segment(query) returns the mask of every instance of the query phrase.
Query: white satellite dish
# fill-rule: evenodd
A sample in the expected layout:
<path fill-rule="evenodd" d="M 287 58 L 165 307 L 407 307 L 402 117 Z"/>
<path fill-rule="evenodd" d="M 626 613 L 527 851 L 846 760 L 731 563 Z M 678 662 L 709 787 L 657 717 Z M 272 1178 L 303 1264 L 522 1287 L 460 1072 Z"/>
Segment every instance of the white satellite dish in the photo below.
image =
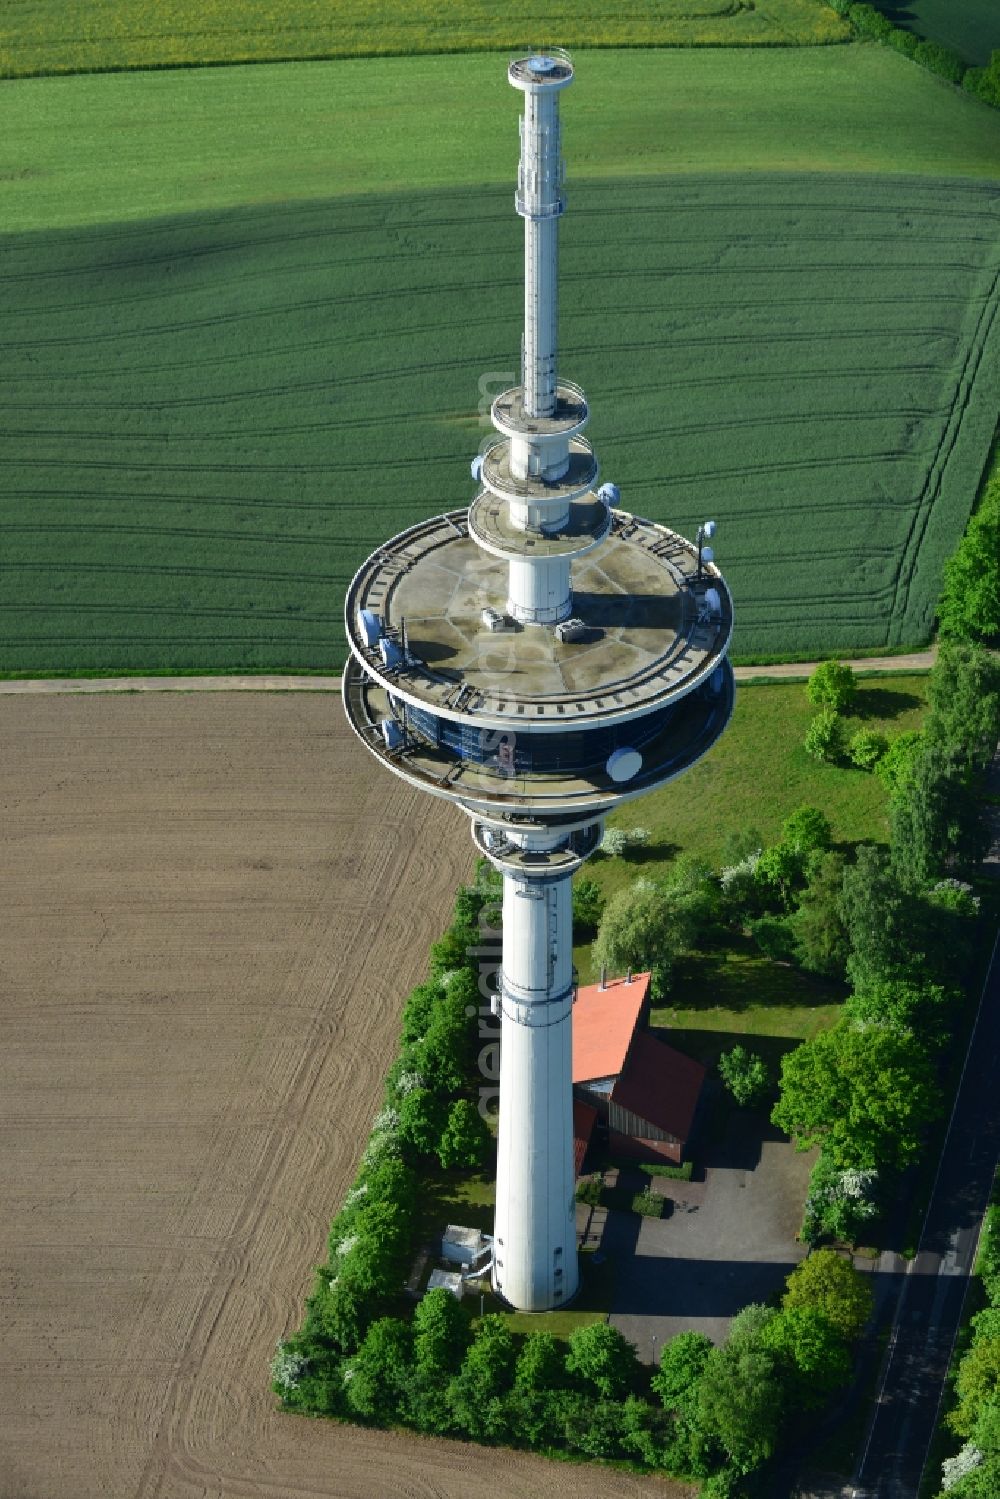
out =
<path fill-rule="evenodd" d="M 703 533 L 706 539 L 710 539 L 714 536 L 717 526 L 715 520 L 709 520 L 703 524 Z"/>
<path fill-rule="evenodd" d="M 705 604 L 713 616 L 720 616 L 722 612 L 722 607 L 721 598 L 717 590 L 713 587 L 706 590 L 704 598 Z"/>
<path fill-rule="evenodd" d="M 625 782 L 632 779 L 641 769 L 643 762 L 642 755 L 638 750 L 628 747 L 623 747 L 614 751 L 606 762 L 606 772 L 614 782 Z"/>
<path fill-rule="evenodd" d="M 473 480 L 478 483 L 481 479 L 483 464 L 483 456 L 478 453 L 473 460 L 470 467 Z"/>
<path fill-rule="evenodd" d="M 703 563 L 710 563 L 714 562 L 714 549 L 709 546 L 704 546 L 701 554 Z"/>

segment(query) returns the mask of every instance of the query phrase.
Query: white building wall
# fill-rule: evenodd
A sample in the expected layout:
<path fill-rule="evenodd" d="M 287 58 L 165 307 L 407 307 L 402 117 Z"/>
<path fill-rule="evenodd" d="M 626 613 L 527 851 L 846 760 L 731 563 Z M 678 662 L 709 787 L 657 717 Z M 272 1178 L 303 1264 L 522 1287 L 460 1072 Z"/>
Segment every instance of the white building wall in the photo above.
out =
<path fill-rule="evenodd" d="M 568 1301 L 578 1288 L 575 1218 L 572 1112 L 572 927 L 570 879 L 532 882 L 505 874 L 503 908 L 502 1018 L 494 1286 L 515 1308 L 532 1311 L 551 1309 Z"/>

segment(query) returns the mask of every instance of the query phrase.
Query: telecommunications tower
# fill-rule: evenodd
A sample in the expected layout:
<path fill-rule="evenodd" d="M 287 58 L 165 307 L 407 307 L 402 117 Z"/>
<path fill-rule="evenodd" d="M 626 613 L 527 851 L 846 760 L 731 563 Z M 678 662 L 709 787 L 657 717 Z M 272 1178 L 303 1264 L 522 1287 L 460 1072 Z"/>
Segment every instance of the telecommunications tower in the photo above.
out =
<path fill-rule="evenodd" d="M 609 810 L 677 776 L 703 755 L 722 733 L 732 712 L 735 685 L 727 654 L 732 628 L 732 599 L 704 541 L 713 527 L 701 527 L 695 543 L 621 508 L 614 484 L 598 485 L 598 459 L 582 431 L 589 416 L 584 390 L 557 374 L 557 236 L 564 205 L 558 95 L 574 78 L 569 55 L 557 49 L 511 62 L 508 81 L 525 95 L 515 207 L 525 224 L 525 308 L 521 380 L 492 403 L 495 436 L 471 465 L 480 489 L 470 506 L 426 520 L 387 542 L 363 564 L 346 593 L 346 628 L 351 652 L 342 682 L 346 714 L 359 739 L 391 770 L 415 786 L 456 803 L 471 817 L 475 845 L 503 875 L 502 967 L 493 1011 L 502 1017 L 493 1286 L 518 1309 L 540 1311 L 563 1305 L 577 1290 L 571 1055 L 573 999 L 571 877 L 596 848 Z"/>

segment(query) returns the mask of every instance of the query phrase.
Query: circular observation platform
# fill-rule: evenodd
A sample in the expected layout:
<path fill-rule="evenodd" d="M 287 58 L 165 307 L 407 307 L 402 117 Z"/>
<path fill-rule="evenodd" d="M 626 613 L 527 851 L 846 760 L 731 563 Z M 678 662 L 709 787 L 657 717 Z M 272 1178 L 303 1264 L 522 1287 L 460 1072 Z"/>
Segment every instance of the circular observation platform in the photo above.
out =
<path fill-rule="evenodd" d="M 485 487 L 500 498 L 522 503 L 563 505 L 586 494 L 595 484 L 598 473 L 598 462 L 592 446 L 587 439 L 577 436 L 570 439 L 567 470 L 560 477 L 549 480 L 539 476 L 516 477 L 511 470 L 511 440 L 505 437 L 494 442 L 482 455 L 481 481 Z"/>
<path fill-rule="evenodd" d="M 551 530 L 517 528 L 511 521 L 508 502 L 484 491 L 474 500 L 468 515 L 469 532 L 482 549 L 500 558 L 527 557 L 581 556 L 600 545 L 610 533 L 612 526 L 612 513 L 602 501 L 591 496 L 570 502 L 568 520 Z"/>
<path fill-rule="evenodd" d="M 509 388 L 495 398 L 491 410 L 491 419 L 495 428 L 505 436 L 562 437 L 573 436 L 585 426 L 589 417 L 588 403 L 582 388 L 568 381 L 559 381 L 557 385 L 555 407 L 551 415 L 531 416 L 525 411 L 523 386 Z"/>
<path fill-rule="evenodd" d="M 508 79 L 511 85 L 522 90 L 549 89 L 558 89 L 566 86 L 572 81 L 574 70 L 569 54 L 562 48 L 548 48 L 543 52 L 521 57 L 511 61 L 508 70 Z"/>
<path fill-rule="evenodd" d="M 460 510 L 422 522 L 382 546 L 353 577 L 345 600 L 346 630 L 352 654 L 367 675 L 408 706 L 454 726 L 550 736 L 572 729 L 608 728 L 629 723 L 673 705 L 708 681 L 726 655 L 734 616 L 729 591 L 719 571 L 710 564 L 697 579 L 697 548 L 665 527 L 618 511 L 610 511 L 612 530 L 603 545 L 575 562 L 572 568 L 572 613 L 584 626 L 577 639 L 561 639 L 555 628 L 542 625 L 493 631 L 483 621 L 484 609 L 505 616 L 508 571 L 469 536 L 468 511 Z M 369 645 L 361 632 L 361 610 L 376 615 L 385 640 Z"/>
<path fill-rule="evenodd" d="M 610 740 L 600 734 L 520 735 L 513 726 L 508 733 L 475 730 L 434 740 L 418 727 L 419 715 L 401 709 L 400 700 L 365 673 L 353 656 L 344 669 L 343 698 L 348 721 L 365 746 L 389 769 L 415 787 L 461 805 L 471 815 L 488 819 L 553 818 L 582 821 L 597 816 L 682 774 L 711 749 L 724 730 L 732 714 L 735 695 L 733 672 L 727 660 L 720 661 L 709 681 L 661 718 L 652 737 L 642 741 L 642 768 L 624 785 L 610 776 L 605 758 Z M 555 740 L 560 751 L 541 766 L 533 764 L 534 747 L 544 740 Z M 404 725 L 399 742 L 391 749 L 386 742 L 382 724 L 390 717 Z M 563 873 L 547 861 L 533 864 L 535 872 Z M 529 866 L 518 855 L 518 866 L 526 873 Z"/>

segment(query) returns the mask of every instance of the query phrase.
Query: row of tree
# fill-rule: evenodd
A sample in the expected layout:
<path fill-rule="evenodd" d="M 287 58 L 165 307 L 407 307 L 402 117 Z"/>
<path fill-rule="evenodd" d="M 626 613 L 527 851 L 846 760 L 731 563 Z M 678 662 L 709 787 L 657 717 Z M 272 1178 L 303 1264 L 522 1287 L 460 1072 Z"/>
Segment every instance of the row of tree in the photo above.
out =
<path fill-rule="evenodd" d="M 276 1389 L 286 1397 L 294 1384 L 296 1407 L 327 1412 L 343 1358 L 356 1353 L 381 1312 L 395 1305 L 413 1254 L 422 1172 L 429 1167 L 479 1167 L 486 1163 L 493 1140 L 477 1105 L 475 1061 L 481 999 L 475 965 L 485 907 L 498 899 L 497 881 L 482 867 L 474 885 L 459 890 L 451 926 L 431 950 L 429 979 L 410 993 L 403 1010 L 400 1050 L 386 1080 L 383 1107 L 375 1120 L 357 1177 L 330 1229 L 327 1261 L 318 1269 L 303 1328 L 279 1348 L 273 1367 Z"/>
<path fill-rule="evenodd" d="M 832 854 L 813 864 L 795 916 L 788 921 L 807 967 L 845 972 L 853 988 L 838 1024 L 783 1058 L 779 1099 L 771 1118 L 805 1150 L 820 1145 L 821 1153 L 812 1174 L 803 1231 L 811 1241 L 825 1234 L 854 1240 L 875 1211 L 888 1177 L 917 1156 L 926 1127 L 942 1111 L 941 1060 L 944 1045 L 953 1033 L 978 903 L 964 879 L 984 852 L 984 831 L 977 804 L 978 783 L 1000 736 L 1000 673 L 994 660 L 978 645 L 943 643 L 928 685 L 929 712 L 923 730 L 910 741 L 905 765 L 900 763 L 889 806 L 890 846 L 861 845 L 852 863 L 837 868 Z"/>
<path fill-rule="evenodd" d="M 740 1481 L 768 1461 L 789 1423 L 819 1407 L 850 1378 L 850 1348 L 871 1313 L 871 1289 L 845 1258 L 820 1250 L 791 1272 L 780 1307 L 750 1305 L 734 1319 L 726 1344 L 717 1348 L 699 1332 L 682 1333 L 664 1346 L 658 1370 L 649 1382 L 631 1343 L 604 1321 L 576 1327 L 566 1345 L 544 1330 L 519 1338 L 501 1317 L 487 1314 L 474 1327 L 465 1306 L 443 1289 L 424 1295 L 411 1320 L 385 1316 L 371 1323 L 356 1353 L 317 1364 L 307 1351 L 290 1343 L 280 1351 L 272 1369 L 276 1387 L 287 1405 L 378 1425 L 405 1425 L 427 1433 L 466 1436 L 480 1442 L 575 1451 L 593 1458 L 630 1459 L 647 1467 L 708 1481 L 705 1493 L 736 1494 Z"/>
<path fill-rule="evenodd" d="M 988 1304 L 971 1318 L 971 1340 L 958 1365 L 954 1385 L 954 1402 L 945 1419 L 947 1425 L 964 1443 L 956 1455 L 944 1461 L 942 1491 L 952 1499 L 996 1499 L 1000 1492 L 1000 1206 L 993 1204 L 988 1210 L 980 1243 L 977 1267 Z"/>
<path fill-rule="evenodd" d="M 852 0 L 827 0 L 831 7 L 849 20 L 857 34 L 871 38 L 893 48 L 920 65 L 964 89 L 986 103 L 1000 108 L 1000 52 L 993 52 L 986 68 L 969 67 L 961 56 L 951 49 L 937 42 L 921 39 L 911 31 L 895 26 L 889 18 L 873 5 Z"/>

